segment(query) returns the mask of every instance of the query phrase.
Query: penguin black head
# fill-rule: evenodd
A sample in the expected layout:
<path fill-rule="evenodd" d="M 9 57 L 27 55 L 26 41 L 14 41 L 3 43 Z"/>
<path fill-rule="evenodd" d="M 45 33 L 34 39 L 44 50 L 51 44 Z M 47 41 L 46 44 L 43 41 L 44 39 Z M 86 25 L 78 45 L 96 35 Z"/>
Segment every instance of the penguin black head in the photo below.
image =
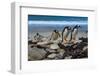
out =
<path fill-rule="evenodd" d="M 71 27 L 67 26 L 65 28 L 64 26 L 64 31 L 66 29 L 71 30 Z"/>
<path fill-rule="evenodd" d="M 39 35 L 39 33 L 35 34 L 38 35 Z"/>
<path fill-rule="evenodd" d="M 78 28 L 78 25 L 77 25 L 73 28 Z"/>
<path fill-rule="evenodd" d="M 68 30 L 71 30 L 71 27 L 69 27 Z"/>
<path fill-rule="evenodd" d="M 80 24 L 79 27 L 81 27 Z"/>
<path fill-rule="evenodd" d="M 81 25 L 76 25 L 73 29 L 77 28 L 77 30 L 80 26 Z"/>
<path fill-rule="evenodd" d="M 80 28 L 80 25 L 75 25 L 77 26 L 74 26 L 72 31 L 74 31 L 74 29 L 76 29 Z"/>
<path fill-rule="evenodd" d="M 57 30 L 54 30 L 54 32 L 57 32 Z"/>
<path fill-rule="evenodd" d="M 78 29 L 79 28 L 82 26 L 78 25 Z"/>

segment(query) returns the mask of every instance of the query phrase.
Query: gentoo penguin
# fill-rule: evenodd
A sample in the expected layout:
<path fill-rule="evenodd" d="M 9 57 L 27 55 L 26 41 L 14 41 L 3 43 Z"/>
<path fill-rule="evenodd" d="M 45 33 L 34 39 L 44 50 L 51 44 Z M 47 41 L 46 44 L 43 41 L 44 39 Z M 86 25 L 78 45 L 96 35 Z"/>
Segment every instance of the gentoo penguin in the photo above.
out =
<path fill-rule="evenodd" d="M 50 40 L 57 40 L 60 36 L 60 35 L 59 31 L 55 30 L 52 32 L 52 34 Z"/>
<path fill-rule="evenodd" d="M 40 39 L 39 38 L 39 33 L 35 33 L 37 34 L 34 36 L 35 41 L 36 40 Z"/>
<path fill-rule="evenodd" d="M 71 39 L 71 27 L 68 26 L 64 27 L 64 28 L 62 32 L 62 43 L 66 43 L 70 41 Z"/>
<path fill-rule="evenodd" d="M 76 37 L 78 33 L 79 27 L 81 26 L 77 25 L 74 27 L 73 26 L 72 35 L 72 42 L 75 42 L 76 41 Z"/>
<path fill-rule="evenodd" d="M 40 41 L 42 40 L 43 36 L 38 33 L 36 33 L 36 35 L 34 37 L 35 40 Z"/>

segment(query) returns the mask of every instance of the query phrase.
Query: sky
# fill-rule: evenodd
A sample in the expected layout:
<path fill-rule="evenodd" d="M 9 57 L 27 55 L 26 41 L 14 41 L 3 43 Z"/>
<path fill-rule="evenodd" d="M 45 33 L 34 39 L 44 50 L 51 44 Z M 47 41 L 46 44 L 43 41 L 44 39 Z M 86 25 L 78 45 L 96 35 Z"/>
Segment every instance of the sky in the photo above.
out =
<path fill-rule="evenodd" d="M 80 30 L 87 30 L 88 21 L 88 17 L 84 17 L 74 16 L 52 16 L 48 15 L 50 16 L 46 15 L 28 15 L 28 28 L 29 32 L 33 32 L 32 31 L 36 32 L 39 31 L 37 32 L 42 31 L 42 32 L 45 31 L 51 31 L 55 29 L 60 30 L 60 31 L 66 26 L 72 26 L 72 27 L 76 25 L 79 25 L 83 28 Z"/>
<path fill-rule="evenodd" d="M 87 21 L 87 17 L 83 17 L 75 16 L 57 16 L 43 15 L 28 15 L 28 20 L 31 21 L 29 20 L 41 21 L 45 21 L 43 20 L 48 21 L 65 21 L 63 20 L 70 21 Z"/>
<path fill-rule="evenodd" d="M 51 25 L 63 25 L 70 24 L 68 25 L 78 24 L 83 25 L 87 25 L 88 21 L 88 17 L 72 16 L 57 16 L 43 15 L 28 15 L 28 24 L 31 25 L 36 25 L 34 24 L 41 25 L 48 25 L 46 24 Z"/>

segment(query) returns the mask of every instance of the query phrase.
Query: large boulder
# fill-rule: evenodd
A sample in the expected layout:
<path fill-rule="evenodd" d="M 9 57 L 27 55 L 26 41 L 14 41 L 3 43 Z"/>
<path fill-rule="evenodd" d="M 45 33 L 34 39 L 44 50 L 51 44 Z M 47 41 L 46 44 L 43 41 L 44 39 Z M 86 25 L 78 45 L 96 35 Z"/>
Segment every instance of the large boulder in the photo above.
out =
<path fill-rule="evenodd" d="M 44 58 L 46 54 L 46 51 L 42 49 L 40 49 L 36 47 L 30 48 L 29 46 L 28 53 L 28 58 L 30 59 L 27 59 L 31 61 L 34 60 L 40 60 Z"/>

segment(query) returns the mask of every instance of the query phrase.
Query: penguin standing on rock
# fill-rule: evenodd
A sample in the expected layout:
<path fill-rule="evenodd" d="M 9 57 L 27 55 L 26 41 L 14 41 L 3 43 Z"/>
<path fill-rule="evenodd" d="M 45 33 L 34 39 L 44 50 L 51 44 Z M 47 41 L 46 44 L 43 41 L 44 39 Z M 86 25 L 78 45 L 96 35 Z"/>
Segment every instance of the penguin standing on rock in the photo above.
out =
<path fill-rule="evenodd" d="M 43 36 L 38 33 L 36 33 L 36 35 L 34 37 L 35 40 L 38 41 L 43 41 L 41 40 L 45 37 Z"/>
<path fill-rule="evenodd" d="M 71 27 L 68 26 L 64 27 L 64 28 L 62 32 L 62 43 L 64 43 L 64 44 L 71 41 Z"/>
<path fill-rule="evenodd" d="M 60 36 L 60 35 L 59 31 L 55 30 L 52 32 L 52 34 L 50 40 L 57 40 Z"/>
<path fill-rule="evenodd" d="M 75 42 L 76 41 L 76 37 L 78 33 L 79 27 L 81 26 L 77 25 L 73 28 L 72 33 L 72 42 Z"/>

